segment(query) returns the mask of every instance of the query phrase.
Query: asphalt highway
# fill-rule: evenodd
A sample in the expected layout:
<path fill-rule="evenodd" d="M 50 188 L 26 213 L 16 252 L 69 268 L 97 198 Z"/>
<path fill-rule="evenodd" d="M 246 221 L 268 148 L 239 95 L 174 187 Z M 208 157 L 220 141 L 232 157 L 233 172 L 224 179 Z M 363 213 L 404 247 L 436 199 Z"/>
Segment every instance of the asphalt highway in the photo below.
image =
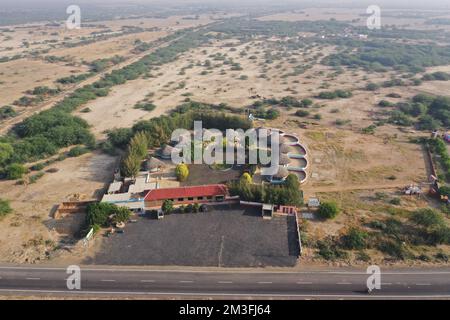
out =
<path fill-rule="evenodd" d="M 375 290 L 369 295 L 366 291 L 366 281 L 369 275 L 363 270 L 334 269 L 315 271 L 286 272 L 260 271 L 213 271 L 198 269 L 190 271 L 117 267 L 81 267 L 81 290 L 68 290 L 67 280 L 70 275 L 66 272 L 66 268 L 53 267 L 3 266 L 0 269 L 0 295 L 48 295 L 65 296 L 69 295 L 118 296 L 130 296 L 212 298 L 247 298 L 304 299 L 308 298 L 329 299 L 442 299 L 450 299 L 450 268 L 440 269 L 391 269 L 381 272 L 381 289 Z"/>

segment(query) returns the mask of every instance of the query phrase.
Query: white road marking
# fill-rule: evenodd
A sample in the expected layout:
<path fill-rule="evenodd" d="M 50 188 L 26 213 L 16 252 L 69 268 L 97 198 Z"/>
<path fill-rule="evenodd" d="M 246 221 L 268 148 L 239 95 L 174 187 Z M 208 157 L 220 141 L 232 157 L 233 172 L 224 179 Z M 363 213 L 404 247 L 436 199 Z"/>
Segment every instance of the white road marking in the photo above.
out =
<path fill-rule="evenodd" d="M 274 282 L 258 282 L 258 284 L 271 284 Z"/>
<path fill-rule="evenodd" d="M 40 278 L 26 278 L 26 280 L 40 280 Z"/>
<path fill-rule="evenodd" d="M 339 285 L 350 285 L 353 283 L 347 282 L 339 282 L 335 284 Z"/>
<path fill-rule="evenodd" d="M 156 281 L 152 280 L 141 280 L 141 282 L 146 283 L 153 283 Z"/>
<path fill-rule="evenodd" d="M 190 281 L 184 280 L 186 281 L 179 281 L 179 283 L 192 283 L 195 281 Z"/>
<path fill-rule="evenodd" d="M 99 281 L 103 282 L 116 282 L 116 280 L 113 280 L 106 279 L 102 280 Z"/>
<path fill-rule="evenodd" d="M 234 282 L 230 281 L 218 281 L 219 284 L 231 284 Z"/>

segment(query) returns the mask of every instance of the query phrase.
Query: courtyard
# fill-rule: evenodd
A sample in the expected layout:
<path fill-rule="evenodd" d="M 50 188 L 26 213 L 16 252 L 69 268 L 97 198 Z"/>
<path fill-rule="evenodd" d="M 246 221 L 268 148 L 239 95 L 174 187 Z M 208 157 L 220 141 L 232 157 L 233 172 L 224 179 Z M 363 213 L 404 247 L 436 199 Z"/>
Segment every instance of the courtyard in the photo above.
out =
<path fill-rule="evenodd" d="M 260 208 L 221 204 L 210 208 L 207 213 L 187 214 L 176 214 L 168 215 L 162 220 L 157 220 L 153 217 L 147 216 L 138 218 L 137 223 L 132 223 L 127 225 L 123 234 L 115 234 L 102 240 L 102 247 L 93 258 L 86 259 L 85 264 L 122 265 L 153 265 L 168 266 L 172 265 L 193 266 L 228 267 L 288 267 L 296 265 L 299 248 L 295 219 L 294 217 L 278 217 L 271 220 L 262 220 Z"/>

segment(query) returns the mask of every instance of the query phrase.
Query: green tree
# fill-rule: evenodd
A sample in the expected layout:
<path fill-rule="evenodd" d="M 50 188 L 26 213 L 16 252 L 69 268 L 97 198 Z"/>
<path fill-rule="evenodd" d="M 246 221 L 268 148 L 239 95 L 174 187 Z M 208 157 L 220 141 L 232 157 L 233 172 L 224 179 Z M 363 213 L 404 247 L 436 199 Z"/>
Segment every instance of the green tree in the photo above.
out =
<path fill-rule="evenodd" d="M 143 132 L 138 132 L 131 140 L 129 146 L 128 153 L 136 155 L 136 157 L 140 159 L 141 160 L 145 158 L 147 156 L 148 148 L 149 141 L 147 135 Z"/>
<path fill-rule="evenodd" d="M 285 181 L 285 184 L 286 188 L 293 190 L 298 190 L 300 187 L 300 183 L 297 175 L 291 174 L 289 174 Z"/>
<path fill-rule="evenodd" d="M 186 181 L 189 176 L 189 170 L 186 164 L 181 164 L 177 165 L 175 172 L 178 180 L 181 182 L 182 182 Z"/>
<path fill-rule="evenodd" d="M 87 206 L 86 223 L 89 227 L 93 227 L 95 225 L 106 227 L 108 226 L 109 216 L 114 213 L 117 207 L 113 204 L 107 203 L 94 203 Z"/>
<path fill-rule="evenodd" d="M 115 214 L 113 220 L 114 224 L 115 223 L 127 222 L 130 218 L 131 216 L 131 212 L 128 208 L 124 207 L 117 207 L 115 210 Z"/>
<path fill-rule="evenodd" d="M 319 217 L 321 217 L 323 219 L 332 219 L 336 217 L 339 213 L 339 209 L 338 205 L 334 202 L 324 202 L 319 206 L 318 213 Z"/>
<path fill-rule="evenodd" d="M 139 158 L 134 154 L 128 154 L 124 159 L 122 162 L 121 167 L 121 174 L 126 177 L 128 177 L 135 178 L 138 174 L 140 170 L 141 166 L 141 162 Z"/>

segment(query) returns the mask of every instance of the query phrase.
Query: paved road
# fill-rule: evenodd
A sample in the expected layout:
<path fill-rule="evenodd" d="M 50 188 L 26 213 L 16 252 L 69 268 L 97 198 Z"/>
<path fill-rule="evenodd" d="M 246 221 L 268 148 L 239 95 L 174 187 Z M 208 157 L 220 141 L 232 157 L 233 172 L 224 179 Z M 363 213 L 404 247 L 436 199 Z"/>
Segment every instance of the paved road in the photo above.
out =
<path fill-rule="evenodd" d="M 381 289 L 369 295 L 365 292 L 367 275 L 364 270 L 336 269 L 321 271 L 287 272 L 245 271 L 208 271 L 200 269 L 191 271 L 174 271 L 127 268 L 93 267 L 81 267 L 81 291 L 68 291 L 66 281 L 68 275 L 65 268 L 39 267 L 17 267 L 5 266 L 0 268 L 0 295 L 50 295 L 65 296 L 69 295 L 120 296 L 179 297 L 243 298 L 248 297 L 260 298 L 295 299 L 316 298 L 320 299 L 353 298 L 399 299 L 403 298 L 416 299 L 450 299 L 450 268 L 440 269 L 410 269 L 382 271 Z"/>

